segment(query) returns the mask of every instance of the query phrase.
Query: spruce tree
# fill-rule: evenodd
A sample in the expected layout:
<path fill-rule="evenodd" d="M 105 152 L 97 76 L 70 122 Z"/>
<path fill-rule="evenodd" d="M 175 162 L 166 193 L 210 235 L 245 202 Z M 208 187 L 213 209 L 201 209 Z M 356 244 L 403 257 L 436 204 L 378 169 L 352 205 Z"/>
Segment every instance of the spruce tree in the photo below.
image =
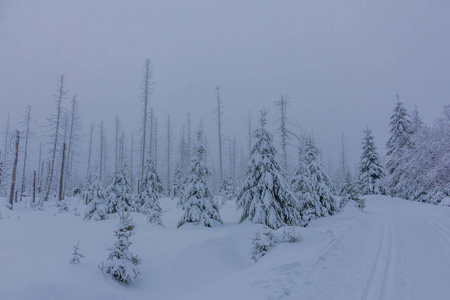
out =
<path fill-rule="evenodd" d="M 147 221 L 154 224 L 163 225 L 160 217 L 162 212 L 161 208 L 159 204 L 159 200 L 162 196 L 163 190 L 162 184 L 156 172 L 155 166 L 150 159 L 147 159 L 146 163 L 145 163 L 139 190 L 136 198 L 137 206 L 137 210 L 147 215 Z"/>
<path fill-rule="evenodd" d="M 405 175 L 402 169 L 403 169 L 405 162 L 405 152 L 407 152 L 411 144 L 411 125 L 410 118 L 402 102 L 398 100 L 391 117 L 390 126 L 390 133 L 391 135 L 386 145 L 387 150 L 386 157 L 387 161 L 386 165 L 387 173 L 386 181 L 387 187 L 391 195 L 396 195 L 400 192 L 399 185 L 401 185 L 400 181 L 404 178 Z"/>
<path fill-rule="evenodd" d="M 315 201 L 316 197 L 314 197 L 314 184 L 312 180 L 312 177 L 307 164 L 305 149 L 305 145 L 304 140 L 298 148 L 298 163 L 295 169 L 293 178 L 291 180 L 291 190 L 294 194 L 299 202 L 299 207 L 301 218 L 301 226 L 307 226 L 310 220 L 314 219 L 320 216 L 316 216 L 316 206 L 321 205 Z"/>
<path fill-rule="evenodd" d="M 133 196 L 131 190 L 131 186 L 129 182 L 127 168 L 126 164 L 122 164 L 119 170 L 115 172 L 111 180 L 111 182 L 106 191 L 107 208 L 107 212 L 110 214 L 115 213 L 119 211 L 122 206 L 125 211 L 131 210 L 133 202 Z"/>
<path fill-rule="evenodd" d="M 364 209 L 365 207 L 365 201 L 362 197 L 361 199 L 360 191 L 357 184 L 356 183 L 353 179 L 350 172 L 348 171 L 347 170 L 342 187 L 339 193 L 341 197 L 340 208 L 344 207 L 348 201 L 352 200 L 356 202 L 356 204 L 359 208 Z"/>
<path fill-rule="evenodd" d="M 361 187 L 361 191 L 363 195 L 373 194 L 377 194 L 381 193 L 380 188 L 379 181 L 384 175 L 384 169 L 380 160 L 377 149 L 374 142 L 374 138 L 371 131 L 368 127 L 364 132 L 364 138 L 362 144 L 362 154 L 360 159 L 359 170 L 359 183 Z"/>
<path fill-rule="evenodd" d="M 221 197 L 222 203 L 226 203 L 225 202 L 236 198 L 236 195 L 233 184 L 233 181 L 231 177 L 227 177 L 222 183 L 222 185 L 219 191 L 219 196 Z"/>
<path fill-rule="evenodd" d="M 315 144 L 313 137 L 309 136 L 305 142 L 305 149 L 306 163 L 313 187 L 313 196 L 315 204 L 315 214 L 317 217 L 321 217 L 334 214 L 338 209 L 336 202 L 336 197 L 331 180 L 324 170 L 322 164 L 318 161 L 319 151 Z"/>
<path fill-rule="evenodd" d="M 107 213 L 106 201 L 105 198 L 101 183 L 95 175 L 89 175 L 85 190 L 83 193 L 83 199 L 85 199 L 88 204 L 86 209 L 84 218 L 88 220 L 94 219 L 96 221 L 105 220 L 108 218 Z"/>
<path fill-rule="evenodd" d="M 122 210 L 119 214 L 120 222 L 113 234 L 119 239 L 115 242 L 113 247 L 108 249 L 110 253 L 106 263 L 99 266 L 102 271 L 107 274 L 110 274 L 113 279 L 125 283 L 134 283 L 136 278 L 139 274 L 139 269 L 137 266 L 143 261 L 136 256 L 138 255 L 134 255 L 129 251 L 129 247 L 132 243 L 128 240 L 133 234 L 134 225 L 128 212 L 124 213 Z"/>
<path fill-rule="evenodd" d="M 301 216 L 298 208 L 299 204 L 295 197 L 291 192 L 285 179 L 282 175 L 280 167 L 276 159 L 276 150 L 274 146 L 272 137 L 265 128 L 267 111 L 262 111 L 262 115 L 260 121 L 260 128 L 254 132 L 254 138 L 256 142 L 253 147 L 247 173 L 247 177 L 243 184 L 242 188 L 237 199 L 237 207 L 243 210 L 241 218 L 241 222 L 248 219 L 254 223 L 260 224 L 264 224 L 273 229 L 288 225 L 301 225 Z"/>
<path fill-rule="evenodd" d="M 203 143 L 202 131 L 200 129 L 197 133 L 197 145 L 193 159 L 192 159 L 190 171 L 185 180 L 183 186 L 183 192 L 180 198 L 179 204 L 184 211 L 184 214 L 178 225 L 178 228 L 186 223 L 192 223 L 196 225 L 202 225 L 208 227 L 222 226 L 222 222 L 217 205 L 214 200 L 207 182 L 209 174 L 209 172 L 204 162 L 205 150 Z"/>

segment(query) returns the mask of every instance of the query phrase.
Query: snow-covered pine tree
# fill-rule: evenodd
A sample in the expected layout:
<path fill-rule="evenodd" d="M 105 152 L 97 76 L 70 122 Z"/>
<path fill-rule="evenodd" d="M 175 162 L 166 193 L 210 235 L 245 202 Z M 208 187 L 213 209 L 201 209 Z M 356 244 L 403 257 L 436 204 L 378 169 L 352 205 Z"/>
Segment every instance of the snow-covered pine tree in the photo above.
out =
<path fill-rule="evenodd" d="M 178 225 L 179 228 L 186 223 L 192 223 L 196 225 L 203 225 L 207 227 L 214 227 L 223 225 L 219 212 L 218 207 L 213 198 L 209 187 L 207 181 L 209 175 L 209 171 L 204 163 L 205 149 L 203 145 L 202 129 L 197 132 L 197 144 L 194 156 L 191 163 L 191 169 L 184 182 L 183 187 L 183 192 L 180 198 L 179 204 L 184 211 L 184 214 Z"/>
<path fill-rule="evenodd" d="M 299 212 L 299 204 L 295 196 L 290 190 L 288 185 L 285 179 L 282 175 L 280 167 L 276 159 L 276 150 L 274 146 L 272 137 L 266 129 L 265 130 L 267 110 L 261 111 L 260 128 L 254 132 L 255 143 L 253 147 L 250 161 L 248 166 L 247 177 L 243 184 L 237 200 L 237 207 L 243 210 L 241 218 L 241 222 L 247 219 L 257 224 L 264 224 L 273 229 L 288 225 L 301 225 L 301 216 Z"/>
<path fill-rule="evenodd" d="M 219 192 L 219 195 L 222 199 L 222 203 L 226 203 L 225 202 L 236 198 L 236 194 L 234 189 L 233 180 L 231 176 L 229 177 L 224 179 L 224 180 L 222 183 L 222 185 Z"/>
<path fill-rule="evenodd" d="M 340 208 L 344 207 L 348 201 L 352 200 L 356 202 L 356 204 L 360 209 L 364 209 L 365 207 L 365 199 L 361 198 L 360 192 L 356 183 L 353 179 L 351 174 L 350 171 L 347 171 L 342 187 L 339 193 L 341 197 Z"/>
<path fill-rule="evenodd" d="M 305 139 L 305 153 L 307 166 L 314 189 L 312 194 L 315 200 L 315 214 L 317 217 L 321 217 L 334 214 L 338 209 L 336 202 L 336 196 L 334 191 L 332 182 L 326 172 L 325 172 L 321 163 L 318 159 L 319 153 L 312 136 Z"/>
<path fill-rule="evenodd" d="M 177 162 L 175 166 L 174 177 L 172 188 L 172 193 L 173 197 L 180 197 L 182 193 L 182 180 L 183 174 L 179 163 Z"/>
<path fill-rule="evenodd" d="M 383 192 L 380 189 L 379 181 L 384 175 L 384 169 L 381 162 L 377 149 L 374 142 L 374 138 L 371 131 L 368 127 L 364 132 L 364 136 L 362 144 L 362 152 L 360 160 L 359 169 L 359 183 L 361 187 L 361 191 L 363 195 L 374 194 L 379 194 Z"/>
<path fill-rule="evenodd" d="M 161 218 L 160 219 L 162 210 L 159 204 L 159 200 L 162 196 L 163 190 L 162 184 L 156 172 L 155 166 L 150 159 L 147 159 L 146 163 L 145 163 L 139 190 L 136 197 L 137 209 L 141 212 L 147 215 L 147 221 L 154 224 L 163 225 Z"/>
<path fill-rule="evenodd" d="M 136 278 L 139 274 L 139 268 L 137 267 L 142 261 L 137 255 L 133 255 L 129 250 L 129 247 L 132 243 L 128 240 L 133 234 L 134 225 L 130 217 L 129 213 L 122 210 L 119 213 L 120 222 L 113 234 L 119 239 L 115 242 L 113 247 L 108 249 L 110 253 L 106 263 L 99 266 L 102 271 L 107 274 L 110 274 L 113 279 L 125 283 L 134 283 Z"/>
<path fill-rule="evenodd" d="M 110 214 L 120 211 L 121 206 L 126 211 L 130 210 L 133 204 L 133 196 L 131 190 L 131 186 L 129 182 L 128 172 L 126 163 L 122 164 L 117 172 L 114 172 L 111 182 L 106 191 L 107 208 L 107 212 Z"/>
<path fill-rule="evenodd" d="M 74 250 L 72 254 L 73 256 L 73 257 L 70 262 L 72 264 L 80 264 L 81 262 L 81 258 L 85 258 L 86 257 L 77 251 L 81 248 L 79 246 L 80 242 L 79 242 L 75 245 L 73 245 Z"/>
<path fill-rule="evenodd" d="M 316 197 L 314 197 L 314 184 L 308 167 L 306 158 L 304 138 L 302 138 L 299 145 L 298 150 L 298 163 L 295 169 L 293 178 L 291 180 L 291 190 L 294 194 L 299 202 L 298 206 L 300 211 L 301 219 L 301 226 L 307 226 L 310 220 L 314 219 L 320 216 L 316 216 L 316 206 L 321 205 L 315 201 Z"/>
<path fill-rule="evenodd" d="M 387 171 L 386 182 L 386 187 L 391 195 L 396 195 L 401 192 L 398 185 L 405 175 L 403 171 L 403 165 L 405 162 L 405 153 L 411 145 L 411 126 L 410 117 L 399 98 L 391 116 L 390 127 L 390 133 L 391 135 L 386 145 L 387 150 L 386 157 L 387 161 L 386 166 Z"/>
<path fill-rule="evenodd" d="M 87 184 L 85 189 L 83 193 L 83 197 L 88 205 L 86 209 L 84 218 L 88 220 L 93 219 L 96 221 L 104 220 L 108 218 L 107 213 L 106 200 L 103 191 L 101 183 L 96 175 L 89 175 Z"/>

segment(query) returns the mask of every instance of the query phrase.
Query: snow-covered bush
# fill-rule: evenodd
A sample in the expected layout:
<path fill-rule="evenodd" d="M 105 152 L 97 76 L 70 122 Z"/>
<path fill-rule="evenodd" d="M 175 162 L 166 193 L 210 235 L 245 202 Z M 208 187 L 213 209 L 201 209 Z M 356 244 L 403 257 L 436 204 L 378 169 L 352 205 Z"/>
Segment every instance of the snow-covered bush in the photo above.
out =
<path fill-rule="evenodd" d="M 118 240 L 115 242 L 113 247 L 108 249 L 110 253 L 106 263 L 98 267 L 105 273 L 111 275 L 112 278 L 123 283 L 134 283 L 136 278 L 139 274 L 139 270 L 138 266 L 141 262 L 137 255 L 133 255 L 129 250 L 129 247 L 132 243 L 128 240 L 133 234 L 134 225 L 128 212 L 119 212 L 120 223 L 114 233 Z"/>
<path fill-rule="evenodd" d="M 227 201 L 232 200 L 236 198 L 236 194 L 234 188 L 233 181 L 234 180 L 230 177 L 223 180 L 222 185 L 219 191 L 219 195 L 222 201 L 222 205 L 223 204 Z"/>
<path fill-rule="evenodd" d="M 197 139 L 198 139 L 195 156 L 192 160 L 190 173 L 187 176 L 183 185 L 183 192 L 180 198 L 179 205 L 184 211 L 184 214 L 178 225 L 179 228 L 186 223 L 192 223 L 196 225 L 203 225 L 207 227 L 214 227 L 223 225 L 219 212 L 217 204 L 214 200 L 208 185 L 207 177 L 209 176 L 209 172 L 204 162 L 205 149 L 203 143 L 202 131 L 201 130 L 197 132 Z"/>
<path fill-rule="evenodd" d="M 81 263 L 81 258 L 85 258 L 86 257 L 77 251 L 81 248 L 79 246 L 80 242 L 79 242 L 75 245 L 73 245 L 74 250 L 73 251 L 72 255 L 73 257 L 70 262 L 72 264 L 77 264 Z"/>
<path fill-rule="evenodd" d="M 256 232 L 252 239 L 252 246 L 250 252 L 251 259 L 256 262 L 262 257 L 267 254 L 269 250 L 279 244 L 284 243 L 293 243 L 299 241 L 300 235 L 295 232 L 295 227 L 281 228 L 277 230 L 273 230 L 267 227 L 262 230 Z"/>

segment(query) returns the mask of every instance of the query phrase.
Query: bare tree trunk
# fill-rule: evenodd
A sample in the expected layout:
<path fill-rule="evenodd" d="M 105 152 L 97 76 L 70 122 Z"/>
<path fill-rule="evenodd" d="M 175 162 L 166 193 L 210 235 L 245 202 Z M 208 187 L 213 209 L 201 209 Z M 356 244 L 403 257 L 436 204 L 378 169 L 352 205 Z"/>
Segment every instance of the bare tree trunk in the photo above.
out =
<path fill-rule="evenodd" d="M 168 114 L 167 129 L 167 180 L 168 196 L 171 197 L 171 131 L 170 114 Z"/>
<path fill-rule="evenodd" d="M 132 191 L 134 191 L 134 178 L 133 167 L 134 159 L 133 161 L 134 155 L 134 134 L 132 131 L 131 142 L 130 160 L 130 169 L 131 183 Z"/>
<path fill-rule="evenodd" d="M 188 160 L 190 163 L 191 157 L 191 122 L 190 113 L 188 113 L 187 128 L 188 132 L 187 133 L 187 146 Z"/>
<path fill-rule="evenodd" d="M 155 124 L 154 125 L 154 161 L 155 169 L 157 169 L 158 158 L 157 154 L 158 150 L 158 131 L 157 127 L 158 127 L 157 119 L 155 116 L 154 120 Z"/>
<path fill-rule="evenodd" d="M 48 182 L 47 190 L 43 200 L 46 201 L 48 200 L 52 186 L 53 178 L 54 174 L 56 154 L 58 142 L 58 138 L 59 132 L 60 122 L 62 107 L 62 101 L 65 95 L 64 86 L 64 75 L 61 75 L 58 84 L 58 91 L 56 97 L 57 110 L 56 114 L 55 133 L 54 138 L 52 155 L 51 162 L 50 174 Z"/>
<path fill-rule="evenodd" d="M 141 100 L 143 103 L 143 107 L 144 111 L 143 116 L 143 121 L 142 144 L 141 173 L 141 177 L 143 176 L 144 170 L 146 150 L 146 142 L 147 128 L 148 112 L 149 100 L 152 90 L 152 84 L 151 80 L 152 76 L 152 68 L 151 63 L 148 58 L 145 62 L 144 70 L 143 79 L 141 83 L 141 87 L 142 93 Z"/>
<path fill-rule="evenodd" d="M 59 195 L 58 200 L 60 201 L 64 200 L 64 173 L 65 165 L 66 147 L 66 142 L 64 142 L 63 145 L 62 154 L 61 169 L 60 176 L 59 191 Z"/>
<path fill-rule="evenodd" d="M 219 148 L 219 159 L 220 175 L 221 183 L 223 180 L 223 167 L 222 142 L 222 122 L 223 124 L 222 117 L 223 114 L 222 109 L 223 100 L 220 96 L 220 87 L 216 85 L 216 108 L 218 127 Z"/>
<path fill-rule="evenodd" d="M 8 142 L 10 123 L 10 116 L 8 112 L 6 130 L 5 135 L 4 150 L 3 157 L 4 157 L 2 162 L 1 163 L 1 173 L 6 175 L 7 170 L 7 166 L 8 162 L 7 163 L 8 155 Z M 2 187 L 1 182 L 2 178 L 0 175 L 0 188 Z"/>
<path fill-rule="evenodd" d="M 153 139 L 154 121 L 153 108 L 150 108 L 150 127 L 149 132 L 150 130 L 149 147 L 149 158 L 153 160 L 153 155 L 152 157 L 153 149 L 153 144 L 154 140 Z"/>
<path fill-rule="evenodd" d="M 93 133 L 94 125 L 92 124 L 91 123 L 90 132 L 89 148 L 88 155 L 87 172 L 87 177 L 89 177 L 90 173 L 91 158 L 92 146 Z"/>
<path fill-rule="evenodd" d="M 115 124 L 115 169 L 114 169 L 116 173 L 118 171 L 119 157 L 119 135 L 120 125 L 118 115 L 116 115 Z"/>
<path fill-rule="evenodd" d="M 72 151 L 73 151 L 72 147 L 73 145 L 74 131 L 76 112 L 77 97 L 75 94 L 72 99 L 72 106 L 70 120 L 70 125 L 69 136 L 68 147 L 66 163 L 65 179 L 64 186 L 66 191 L 68 185 L 69 187 L 69 191 L 73 190 L 71 186 L 72 182 L 72 162 L 73 158 Z"/>
<path fill-rule="evenodd" d="M 20 197 L 20 201 L 22 201 L 23 195 L 25 191 L 26 173 L 27 152 L 28 148 L 28 142 L 30 125 L 31 115 L 31 106 L 28 105 L 26 114 L 25 119 L 26 128 L 25 139 L 24 159 L 23 165 L 22 178 L 21 190 Z"/>
<path fill-rule="evenodd" d="M 104 144 L 103 146 L 104 141 L 103 134 L 104 129 L 103 126 L 103 122 L 102 120 L 100 127 L 100 159 L 99 176 L 99 180 L 102 181 L 103 169 L 103 150 Z"/>
<path fill-rule="evenodd" d="M 236 178 L 236 154 L 236 138 L 237 137 L 233 136 L 233 154 L 232 169 L 232 173 L 233 185 L 235 184 Z"/>
<path fill-rule="evenodd" d="M 18 159 L 19 152 L 19 148 L 20 134 L 19 130 L 16 130 L 15 147 L 15 156 L 13 165 L 10 193 L 10 197 L 9 201 L 10 209 L 13 210 L 13 206 L 15 187 L 16 175 Z"/>
<path fill-rule="evenodd" d="M 41 157 L 42 151 L 41 147 L 42 145 L 40 141 L 39 146 L 39 157 L 38 161 L 37 176 L 37 180 L 38 184 L 39 184 L 41 176 L 40 172 L 41 168 Z M 40 188 L 38 186 L 38 192 L 40 192 Z"/>
<path fill-rule="evenodd" d="M 34 171 L 33 186 L 33 192 L 32 201 L 33 205 L 35 204 L 36 192 L 36 171 Z"/>
<path fill-rule="evenodd" d="M 250 161 L 251 155 L 251 150 L 252 144 L 251 146 L 252 136 L 251 123 L 251 119 L 250 110 L 248 113 L 248 158 Z"/>
<path fill-rule="evenodd" d="M 282 147 L 281 162 L 282 173 L 285 177 L 286 176 L 288 172 L 287 157 L 287 147 L 288 131 L 286 125 L 287 119 L 286 115 L 287 107 L 288 103 L 286 95 L 281 95 L 281 96 L 280 100 L 276 102 L 276 105 L 281 108 L 280 109 L 281 115 L 279 120 L 280 122 L 280 128 L 279 128 L 281 140 L 281 149 Z"/>

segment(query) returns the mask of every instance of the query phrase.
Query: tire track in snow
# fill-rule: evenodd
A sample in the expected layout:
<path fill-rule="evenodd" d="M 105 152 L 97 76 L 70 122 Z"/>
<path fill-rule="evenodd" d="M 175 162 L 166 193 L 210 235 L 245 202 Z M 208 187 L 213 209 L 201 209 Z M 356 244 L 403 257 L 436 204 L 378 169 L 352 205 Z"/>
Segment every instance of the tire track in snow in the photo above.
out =
<path fill-rule="evenodd" d="M 389 295 L 385 296 L 388 289 L 388 285 L 392 282 L 393 272 L 393 265 L 391 262 L 393 254 L 393 237 L 391 225 L 383 218 L 383 223 L 382 240 L 379 247 L 378 247 L 376 256 L 372 266 L 363 292 L 362 299 L 388 299 Z"/>

